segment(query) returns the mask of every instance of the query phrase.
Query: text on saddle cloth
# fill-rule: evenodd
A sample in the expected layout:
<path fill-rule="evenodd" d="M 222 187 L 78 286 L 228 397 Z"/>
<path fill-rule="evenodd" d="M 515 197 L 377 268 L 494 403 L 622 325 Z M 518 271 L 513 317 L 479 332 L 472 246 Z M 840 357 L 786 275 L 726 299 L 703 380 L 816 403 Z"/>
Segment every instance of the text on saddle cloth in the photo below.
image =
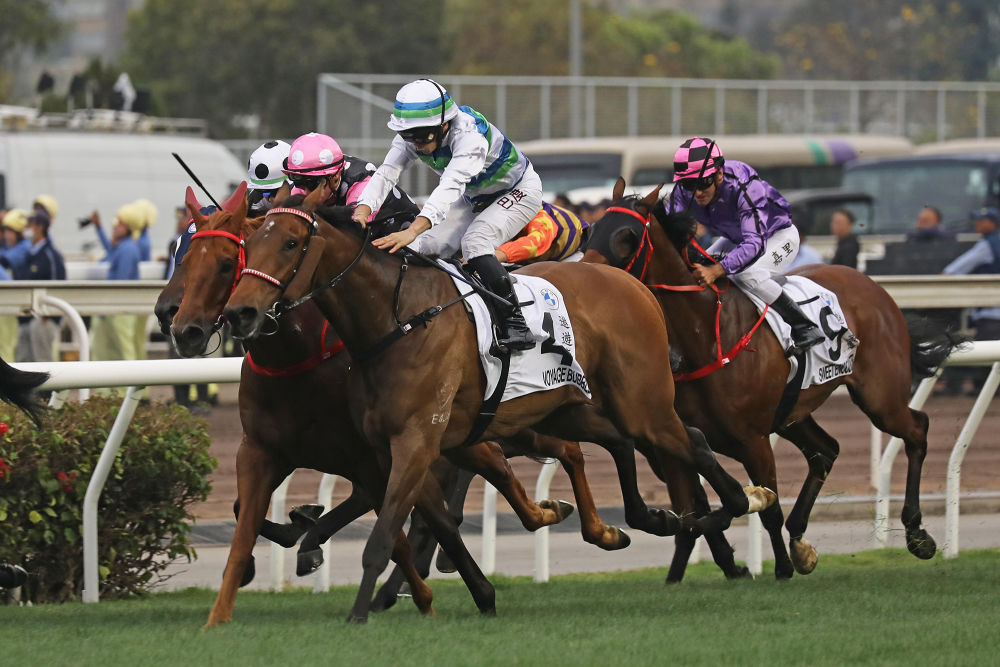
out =
<path fill-rule="evenodd" d="M 791 364 L 788 381 L 795 377 L 801 358 L 806 366 L 802 378 L 802 389 L 825 383 L 852 373 L 855 354 L 860 341 L 848 327 L 837 295 L 803 276 L 786 276 L 787 281 L 783 287 L 786 292 L 800 307 L 807 317 L 819 326 L 826 339 L 808 350 L 804 357 L 794 356 L 788 358 Z M 792 346 L 791 327 L 770 307 L 765 319 L 786 351 Z M 746 292 L 759 311 L 764 305 L 760 299 Z"/>
<path fill-rule="evenodd" d="M 507 383 L 501 401 L 566 385 L 574 385 L 589 399 L 592 395 L 585 375 L 575 356 L 575 337 L 569 315 L 561 294 L 551 283 L 541 278 L 516 274 L 514 286 L 517 298 L 528 326 L 535 335 L 537 343 L 532 349 L 511 354 Z M 473 295 L 466 301 L 471 308 L 476 326 L 478 346 L 487 381 L 485 396 L 490 396 L 496 388 L 501 374 L 501 361 L 489 353 L 494 341 L 493 328 L 489 311 L 481 296 Z M 456 286 L 461 294 L 469 293 L 471 287 L 453 277 Z"/>

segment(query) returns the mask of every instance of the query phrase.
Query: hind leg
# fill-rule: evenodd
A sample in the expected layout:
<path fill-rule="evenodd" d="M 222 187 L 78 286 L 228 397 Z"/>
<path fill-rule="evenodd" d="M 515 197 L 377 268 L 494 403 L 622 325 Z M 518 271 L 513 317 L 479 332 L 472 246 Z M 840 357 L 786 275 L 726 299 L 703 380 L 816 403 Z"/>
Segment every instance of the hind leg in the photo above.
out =
<path fill-rule="evenodd" d="M 630 543 L 630 538 L 618 528 L 604 523 L 599 514 L 584 470 L 585 466 L 584 458 L 578 443 L 543 435 L 530 430 L 523 430 L 513 437 L 504 439 L 504 443 L 521 453 L 531 453 L 559 460 L 570 479 L 574 491 L 581 527 L 581 532 L 585 541 L 606 550 L 615 550 L 627 547 Z"/>
<path fill-rule="evenodd" d="M 368 496 L 358 486 L 354 485 L 350 496 L 317 520 L 316 524 L 307 531 L 297 553 L 297 567 L 296 572 L 298 576 L 305 576 L 317 570 L 323 562 L 323 554 L 321 546 L 333 536 L 338 531 L 372 509 L 374 505 Z"/>
<path fill-rule="evenodd" d="M 780 435 L 793 443 L 805 456 L 808 466 L 808 473 L 791 512 L 786 523 L 790 538 L 789 543 L 793 565 L 799 574 L 808 574 L 813 571 L 818 561 L 816 550 L 803 536 L 808 524 L 808 519 L 817 497 L 839 453 L 839 443 L 818 425 L 812 416 L 807 416 L 798 422 L 779 431 Z"/>
<path fill-rule="evenodd" d="M 852 399 L 869 417 L 877 428 L 903 440 L 908 461 L 905 496 L 901 517 L 906 533 L 907 549 L 920 559 L 931 559 L 937 550 L 933 539 L 921 525 L 922 517 L 919 502 L 919 489 L 923 462 L 926 456 L 929 419 L 925 413 L 908 407 L 904 393 L 887 386 L 883 388 L 884 383 L 871 383 L 863 386 L 850 387 Z"/>

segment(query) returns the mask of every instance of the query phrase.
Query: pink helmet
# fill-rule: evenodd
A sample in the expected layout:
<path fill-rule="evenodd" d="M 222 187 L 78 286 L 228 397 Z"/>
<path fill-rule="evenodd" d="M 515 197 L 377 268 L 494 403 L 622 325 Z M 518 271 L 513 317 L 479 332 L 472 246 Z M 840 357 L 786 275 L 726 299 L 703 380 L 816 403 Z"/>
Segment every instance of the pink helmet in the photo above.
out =
<path fill-rule="evenodd" d="M 708 138 L 694 137 L 684 142 L 676 151 L 674 157 L 674 181 L 695 178 L 701 178 L 712 175 L 721 170 L 724 163 L 724 158 L 721 150 L 714 140 Z"/>
<path fill-rule="evenodd" d="M 332 138 L 324 134 L 312 132 L 297 138 L 291 145 L 288 157 L 282 170 L 287 175 L 317 176 L 326 175 L 335 175 L 343 169 L 344 163 L 344 154 L 338 143 Z"/>

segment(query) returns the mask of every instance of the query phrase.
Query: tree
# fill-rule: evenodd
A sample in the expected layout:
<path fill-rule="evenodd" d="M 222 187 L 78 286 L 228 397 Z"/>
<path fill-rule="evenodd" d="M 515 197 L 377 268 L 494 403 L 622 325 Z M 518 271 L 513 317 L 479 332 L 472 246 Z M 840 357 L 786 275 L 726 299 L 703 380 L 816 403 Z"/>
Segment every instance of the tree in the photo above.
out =
<path fill-rule="evenodd" d="M 26 49 L 42 51 L 46 48 L 60 35 L 62 27 L 52 14 L 49 0 L 0 0 L 0 68 L 0 102 L 7 99 L 17 61 Z"/>
<path fill-rule="evenodd" d="M 990 76 L 1000 53 L 1000 6 L 993 0 L 859 0 L 846 3 L 832 3 L 821 0 L 804 0 L 772 30 L 769 38 L 781 54 L 788 75 L 825 79 L 982 80 Z"/>
<path fill-rule="evenodd" d="M 777 58 L 754 50 L 743 40 L 712 32 L 702 27 L 693 16 L 670 10 L 656 10 L 621 16 L 604 7 L 584 4 L 583 70 L 586 75 L 747 78 L 768 78 L 777 70 Z M 483 3 L 472 0 L 453 0 L 448 16 L 447 40 L 452 44 L 453 57 L 448 70 L 466 74 L 515 74 L 568 75 L 569 14 L 568 3 L 540 3 L 529 0 L 507 0 L 502 3 Z"/>
<path fill-rule="evenodd" d="M 207 118 L 214 134 L 232 134 L 232 121 L 236 115 L 257 114 L 265 135 L 295 136 L 315 124 L 316 74 L 323 72 L 407 72 L 436 70 L 442 62 L 440 27 L 444 0 L 424 0 L 321 3 L 296 0 L 149 0 L 129 17 L 122 66 L 138 85 L 148 86 L 170 114 Z"/>

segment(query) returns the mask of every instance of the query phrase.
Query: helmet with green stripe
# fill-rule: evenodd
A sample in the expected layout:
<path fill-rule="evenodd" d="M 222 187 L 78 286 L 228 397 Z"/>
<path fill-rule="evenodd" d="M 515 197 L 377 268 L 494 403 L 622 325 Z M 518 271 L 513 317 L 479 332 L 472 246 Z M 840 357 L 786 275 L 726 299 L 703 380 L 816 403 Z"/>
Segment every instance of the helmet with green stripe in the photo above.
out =
<path fill-rule="evenodd" d="M 442 126 L 459 113 L 458 107 L 443 86 L 430 79 L 418 79 L 402 87 L 397 93 L 393 111 L 388 122 L 389 129 L 399 133 L 407 140 L 419 139 L 423 143 L 430 143 L 441 131 L 432 131 Z M 414 132 L 414 137 L 406 136 L 419 128 L 424 132 Z"/>

